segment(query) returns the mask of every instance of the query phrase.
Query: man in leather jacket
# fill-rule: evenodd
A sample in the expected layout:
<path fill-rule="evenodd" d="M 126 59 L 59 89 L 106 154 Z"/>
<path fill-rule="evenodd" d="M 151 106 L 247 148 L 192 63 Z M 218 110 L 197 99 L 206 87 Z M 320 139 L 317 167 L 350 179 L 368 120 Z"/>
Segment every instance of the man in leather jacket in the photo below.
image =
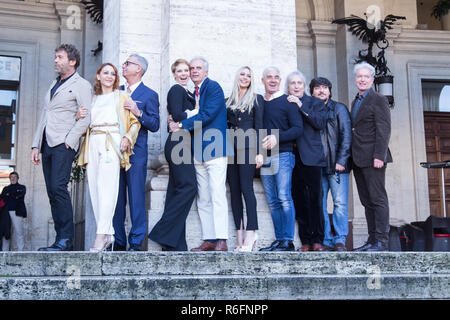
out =
<path fill-rule="evenodd" d="M 324 245 L 328 250 L 346 251 L 345 243 L 348 232 L 348 207 L 349 175 L 351 168 L 351 163 L 350 159 L 352 134 L 351 127 L 351 120 L 349 112 L 347 108 L 344 104 L 331 100 L 331 95 L 332 84 L 327 78 L 319 77 L 312 80 L 310 84 L 310 91 L 313 97 L 323 100 L 327 109 L 328 117 L 326 129 L 321 132 L 322 138 L 322 142 L 327 165 L 323 168 L 322 173 L 323 201 L 323 210 L 325 223 L 324 238 Z M 332 234 L 331 225 L 327 209 L 327 201 L 329 189 L 331 191 L 333 202 L 333 220 L 334 234 Z"/>

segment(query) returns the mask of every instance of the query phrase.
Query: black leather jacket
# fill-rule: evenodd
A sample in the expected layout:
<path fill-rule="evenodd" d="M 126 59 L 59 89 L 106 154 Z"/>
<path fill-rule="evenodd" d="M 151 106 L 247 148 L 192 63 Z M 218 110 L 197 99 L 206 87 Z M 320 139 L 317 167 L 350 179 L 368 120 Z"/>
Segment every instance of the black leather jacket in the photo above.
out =
<path fill-rule="evenodd" d="M 350 161 L 351 150 L 352 130 L 350 113 L 345 105 L 330 99 L 326 105 L 328 116 L 326 130 L 322 130 L 321 134 L 322 136 L 322 142 L 325 153 L 327 165 L 325 169 L 327 174 L 334 174 L 336 163 L 338 163 L 346 167 L 343 173 L 349 173 L 351 170 L 351 161 Z"/>

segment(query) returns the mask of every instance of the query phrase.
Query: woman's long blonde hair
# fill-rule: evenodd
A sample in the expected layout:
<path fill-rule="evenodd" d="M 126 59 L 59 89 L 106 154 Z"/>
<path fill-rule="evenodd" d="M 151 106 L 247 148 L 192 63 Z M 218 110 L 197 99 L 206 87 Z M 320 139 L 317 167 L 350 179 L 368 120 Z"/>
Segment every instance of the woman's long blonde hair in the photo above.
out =
<path fill-rule="evenodd" d="M 231 110 L 238 110 L 242 112 L 248 111 L 250 114 L 254 105 L 255 101 L 257 101 L 257 96 L 255 92 L 253 81 L 254 80 L 253 73 L 250 67 L 246 66 L 242 66 L 244 67 L 239 68 L 236 74 L 231 94 L 226 103 L 226 107 Z M 239 100 L 240 85 L 239 84 L 239 77 L 242 70 L 248 69 L 250 73 L 251 81 L 250 79 L 250 84 L 242 98 Z"/>

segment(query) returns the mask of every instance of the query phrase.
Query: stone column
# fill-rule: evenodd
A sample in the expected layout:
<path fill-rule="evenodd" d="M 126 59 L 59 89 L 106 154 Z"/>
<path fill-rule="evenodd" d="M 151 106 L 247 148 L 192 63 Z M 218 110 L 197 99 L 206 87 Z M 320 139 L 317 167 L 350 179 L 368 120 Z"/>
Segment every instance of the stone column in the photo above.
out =
<path fill-rule="evenodd" d="M 310 21 L 308 24 L 313 42 L 314 62 L 314 74 L 317 76 L 325 77 L 329 79 L 333 85 L 333 91 L 338 92 L 338 86 L 336 66 L 336 53 L 335 44 L 337 25 L 331 23 L 331 21 Z"/>

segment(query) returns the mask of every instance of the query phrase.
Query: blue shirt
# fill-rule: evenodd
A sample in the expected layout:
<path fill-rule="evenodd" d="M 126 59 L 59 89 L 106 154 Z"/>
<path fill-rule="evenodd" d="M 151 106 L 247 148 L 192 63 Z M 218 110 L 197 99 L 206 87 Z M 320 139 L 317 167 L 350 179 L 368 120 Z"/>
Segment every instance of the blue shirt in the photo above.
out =
<path fill-rule="evenodd" d="M 371 89 L 369 89 L 361 95 L 357 94 L 355 100 L 356 98 L 356 100 L 353 106 L 352 111 L 352 121 L 355 121 L 357 113 L 363 101 L 368 94 Z"/>

